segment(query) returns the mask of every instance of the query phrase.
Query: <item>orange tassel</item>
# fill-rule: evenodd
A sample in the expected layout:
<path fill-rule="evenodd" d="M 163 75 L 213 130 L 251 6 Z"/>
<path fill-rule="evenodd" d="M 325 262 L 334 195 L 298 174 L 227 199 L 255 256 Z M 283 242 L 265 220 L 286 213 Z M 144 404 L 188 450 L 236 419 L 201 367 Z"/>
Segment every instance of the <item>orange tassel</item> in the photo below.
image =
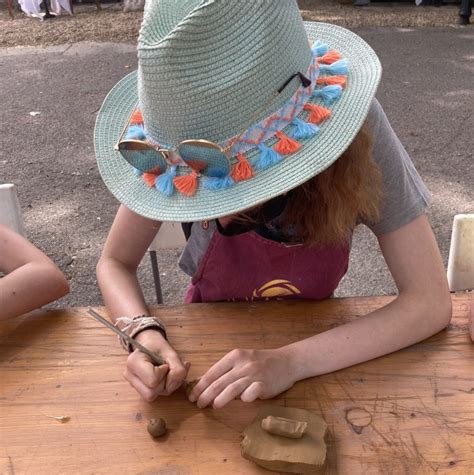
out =
<path fill-rule="evenodd" d="M 336 51 L 335 50 L 331 50 L 324 54 L 322 57 L 318 58 L 318 62 L 320 63 L 327 64 L 331 64 L 341 59 L 342 55 Z"/>
<path fill-rule="evenodd" d="M 283 155 L 291 154 L 297 151 L 301 148 L 302 144 L 299 142 L 289 137 L 279 130 L 276 135 L 280 140 L 273 148 L 275 151 Z"/>
<path fill-rule="evenodd" d="M 143 173 L 142 177 L 146 184 L 151 188 L 152 188 L 155 186 L 155 182 L 157 177 L 157 175 L 150 173 Z"/>
<path fill-rule="evenodd" d="M 246 180 L 254 176 L 254 171 L 252 167 L 243 154 L 239 153 L 237 155 L 238 163 L 234 165 L 231 175 L 234 181 L 241 181 Z"/>
<path fill-rule="evenodd" d="M 183 176 L 178 176 L 173 179 L 173 183 L 179 192 L 187 196 L 191 196 L 194 195 L 197 189 L 197 174 L 194 170 L 191 174 Z"/>
<path fill-rule="evenodd" d="M 331 111 L 324 107 L 314 104 L 310 104 L 308 103 L 304 105 L 303 109 L 309 111 L 309 115 L 308 116 L 307 121 L 315 124 L 319 124 L 330 117 Z"/>
<path fill-rule="evenodd" d="M 136 110 L 132 115 L 130 121 L 130 125 L 134 125 L 143 124 L 143 117 L 140 110 Z"/>
<path fill-rule="evenodd" d="M 327 85 L 339 85 L 343 88 L 346 86 L 347 82 L 347 76 L 339 75 L 335 75 L 337 76 L 331 76 L 321 77 L 317 79 L 317 84 L 322 86 Z"/>

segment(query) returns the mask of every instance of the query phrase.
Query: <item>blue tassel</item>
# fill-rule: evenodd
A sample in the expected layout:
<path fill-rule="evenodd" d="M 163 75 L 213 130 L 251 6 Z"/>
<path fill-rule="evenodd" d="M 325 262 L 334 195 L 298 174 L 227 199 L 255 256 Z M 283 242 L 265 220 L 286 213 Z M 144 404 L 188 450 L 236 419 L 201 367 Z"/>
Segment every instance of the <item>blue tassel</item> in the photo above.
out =
<path fill-rule="evenodd" d="M 155 187 L 162 193 L 166 196 L 171 196 L 175 189 L 173 182 L 173 179 L 176 175 L 176 166 L 172 166 L 168 172 L 163 174 L 159 175 L 155 182 Z"/>
<path fill-rule="evenodd" d="M 145 133 L 144 128 L 138 125 L 133 125 L 128 128 L 128 129 L 125 136 L 126 139 L 131 139 L 144 140 L 146 137 Z"/>
<path fill-rule="evenodd" d="M 312 50 L 314 56 L 320 57 L 322 56 L 329 51 L 329 46 L 319 41 L 318 41 L 313 45 Z"/>
<path fill-rule="evenodd" d="M 234 181 L 230 175 L 226 175 L 226 176 L 222 178 L 218 177 L 214 177 L 206 176 L 202 181 L 204 189 L 215 190 L 220 190 L 225 189 L 233 185 Z"/>
<path fill-rule="evenodd" d="M 254 163 L 253 168 L 258 171 L 263 170 L 269 167 L 278 163 L 282 160 L 282 156 L 277 152 L 271 148 L 262 143 L 257 146 L 262 151 Z"/>
<path fill-rule="evenodd" d="M 227 167 L 228 168 L 216 167 L 207 167 L 206 170 L 206 176 L 213 178 L 220 178 L 220 179 L 224 178 L 229 175 L 230 171 L 231 170 Z"/>
<path fill-rule="evenodd" d="M 341 97 L 342 93 L 342 87 L 339 85 L 329 85 L 319 89 L 314 89 L 312 97 L 321 97 L 323 101 L 326 106 L 330 106 L 333 102 Z"/>
<path fill-rule="evenodd" d="M 142 171 L 134 167 L 133 166 L 133 171 L 136 176 L 140 176 L 144 173 Z"/>
<path fill-rule="evenodd" d="M 318 132 L 320 128 L 314 124 L 308 123 L 298 118 L 295 118 L 292 123 L 296 128 L 290 133 L 291 137 L 297 140 L 307 139 L 313 136 Z"/>
<path fill-rule="evenodd" d="M 337 61 L 330 65 L 322 64 L 320 64 L 320 72 L 323 73 L 331 75 L 347 75 L 348 73 L 348 63 L 347 59 L 344 58 Z"/>

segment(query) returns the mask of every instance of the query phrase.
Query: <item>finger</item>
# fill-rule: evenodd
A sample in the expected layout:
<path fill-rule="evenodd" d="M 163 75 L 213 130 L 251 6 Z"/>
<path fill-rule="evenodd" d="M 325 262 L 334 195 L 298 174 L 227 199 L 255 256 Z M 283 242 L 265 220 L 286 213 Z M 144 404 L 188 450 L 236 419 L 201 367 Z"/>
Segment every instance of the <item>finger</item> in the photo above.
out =
<path fill-rule="evenodd" d="M 226 405 L 233 400 L 237 398 L 251 385 L 251 381 L 246 376 L 234 382 L 228 386 L 214 399 L 213 406 L 214 408 L 218 409 L 222 408 Z"/>
<path fill-rule="evenodd" d="M 264 385 L 261 381 L 256 381 L 251 384 L 241 393 L 240 398 L 243 402 L 252 402 L 259 398 L 263 395 Z"/>
<path fill-rule="evenodd" d="M 165 364 L 160 366 L 155 366 L 147 356 L 140 352 L 133 352 L 129 357 L 127 361 L 127 368 L 143 382 L 147 386 L 151 388 L 155 388 L 165 379 L 169 369 L 169 365 Z"/>
<path fill-rule="evenodd" d="M 234 359 L 231 352 L 225 356 L 211 367 L 199 380 L 199 381 L 193 389 L 189 396 L 189 400 L 193 402 L 197 401 L 202 393 L 204 391 L 215 381 L 222 376 L 228 372 L 233 368 L 234 363 Z"/>
<path fill-rule="evenodd" d="M 235 382 L 242 378 L 241 371 L 235 370 L 231 370 L 219 378 L 210 385 L 202 392 L 197 401 L 197 405 L 199 408 L 203 408 L 213 403 L 213 402 L 221 393 L 225 391 L 227 387 L 231 385 Z"/>
<path fill-rule="evenodd" d="M 166 377 L 166 391 L 170 394 L 180 387 L 186 378 L 187 372 L 186 366 L 184 364 L 176 353 L 171 353 L 165 360 L 169 363 L 169 371 Z"/>
<path fill-rule="evenodd" d="M 152 402 L 160 395 L 164 392 L 164 380 L 155 388 L 151 388 L 145 385 L 137 376 L 126 369 L 124 373 L 124 376 L 128 381 L 133 388 L 148 402 Z"/>

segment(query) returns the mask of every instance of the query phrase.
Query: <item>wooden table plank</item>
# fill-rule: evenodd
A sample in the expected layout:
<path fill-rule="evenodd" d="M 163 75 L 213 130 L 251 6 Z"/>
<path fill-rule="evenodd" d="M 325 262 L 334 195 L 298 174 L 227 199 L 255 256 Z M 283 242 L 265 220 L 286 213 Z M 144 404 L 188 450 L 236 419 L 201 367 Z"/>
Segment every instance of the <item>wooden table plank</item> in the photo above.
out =
<path fill-rule="evenodd" d="M 86 309 L 76 308 L 59 311 L 40 311 L 0 324 L 0 369 L 1 373 L 0 418 L 1 430 L 0 473 L 51 474 L 103 473 L 152 474 L 265 474 L 269 472 L 240 457 L 240 432 L 253 418 L 261 402 L 246 404 L 237 400 L 222 410 L 200 410 L 187 401 L 183 391 L 151 404 L 144 402 L 122 378 L 125 357 L 113 334 L 86 315 Z M 379 474 L 474 473 L 474 386 L 473 373 L 474 349 L 467 332 L 469 298 L 467 294 L 453 295 L 454 317 L 448 329 L 408 349 L 334 373 L 300 382 L 271 403 L 306 408 L 323 416 L 329 425 L 331 434 L 328 474 Z M 201 304 L 171 307 L 155 307 L 154 312 L 166 321 L 170 339 L 181 354 L 193 364 L 189 379 L 199 376 L 213 363 L 233 348 L 271 348 L 304 338 L 358 317 L 389 302 L 389 297 L 334 299 L 322 302 L 276 302 L 237 304 Z M 147 418 L 165 417 L 171 431 L 164 441 L 153 441 L 146 431 Z M 70 416 L 70 422 L 62 424 L 45 415 Z"/>

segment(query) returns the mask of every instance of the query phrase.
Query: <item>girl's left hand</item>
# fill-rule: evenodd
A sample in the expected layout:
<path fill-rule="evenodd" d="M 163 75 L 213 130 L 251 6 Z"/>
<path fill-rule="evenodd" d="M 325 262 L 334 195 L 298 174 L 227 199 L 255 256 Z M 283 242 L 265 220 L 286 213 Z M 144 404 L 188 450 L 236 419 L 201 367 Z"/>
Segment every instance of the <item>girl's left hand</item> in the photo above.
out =
<path fill-rule="evenodd" d="M 188 397 L 191 402 L 197 401 L 197 407 L 203 408 L 211 404 L 216 408 L 222 408 L 231 401 L 238 398 L 245 402 L 251 402 L 257 399 L 266 399 L 271 398 L 290 388 L 296 382 L 292 368 L 293 359 L 290 353 L 284 348 L 266 350 L 251 350 L 235 349 L 226 355 L 206 372 L 199 380 Z"/>

